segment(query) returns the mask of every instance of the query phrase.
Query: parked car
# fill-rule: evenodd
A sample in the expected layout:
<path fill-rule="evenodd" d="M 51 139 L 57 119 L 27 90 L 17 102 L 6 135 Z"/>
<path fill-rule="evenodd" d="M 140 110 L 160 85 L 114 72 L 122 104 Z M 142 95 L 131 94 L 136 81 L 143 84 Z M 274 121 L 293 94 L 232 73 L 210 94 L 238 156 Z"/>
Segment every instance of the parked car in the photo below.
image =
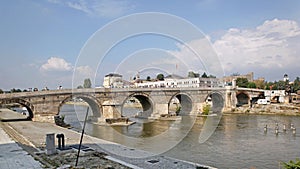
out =
<path fill-rule="evenodd" d="M 270 104 L 270 101 L 266 99 L 258 99 L 257 104 L 261 104 L 265 105 Z"/>

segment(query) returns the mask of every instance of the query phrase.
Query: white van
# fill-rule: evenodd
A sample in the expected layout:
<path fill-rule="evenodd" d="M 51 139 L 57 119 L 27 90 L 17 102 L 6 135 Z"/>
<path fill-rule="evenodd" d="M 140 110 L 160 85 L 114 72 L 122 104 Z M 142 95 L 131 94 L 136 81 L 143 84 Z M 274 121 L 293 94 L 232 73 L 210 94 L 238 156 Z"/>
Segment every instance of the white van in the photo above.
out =
<path fill-rule="evenodd" d="M 266 99 L 258 99 L 257 104 L 264 104 L 262 105 L 270 104 L 270 101 Z"/>

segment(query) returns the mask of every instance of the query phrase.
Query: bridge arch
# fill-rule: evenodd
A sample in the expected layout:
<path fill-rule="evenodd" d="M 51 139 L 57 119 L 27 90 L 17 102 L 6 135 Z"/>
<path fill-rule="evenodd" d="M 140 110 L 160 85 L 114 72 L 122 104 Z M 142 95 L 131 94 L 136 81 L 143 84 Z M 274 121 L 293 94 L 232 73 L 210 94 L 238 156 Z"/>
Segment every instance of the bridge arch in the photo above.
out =
<path fill-rule="evenodd" d="M 68 96 L 60 102 L 58 109 L 58 113 L 59 113 L 62 106 L 67 102 L 73 99 L 74 98 L 79 98 L 83 100 L 87 103 L 88 103 L 88 104 L 91 109 L 93 113 L 93 117 L 96 118 L 100 118 L 102 115 L 101 107 L 100 103 L 97 98 L 94 97 L 90 95 L 83 94 L 80 94 L 76 95 L 72 95 Z"/>
<path fill-rule="evenodd" d="M 241 106 L 248 105 L 250 101 L 250 97 L 248 93 L 246 92 L 245 92 L 241 91 L 243 92 L 238 92 L 236 95 L 237 102 L 237 106 Z"/>
<path fill-rule="evenodd" d="M 210 103 L 211 105 L 211 109 L 213 113 L 217 113 L 222 112 L 223 109 L 225 105 L 225 99 L 224 94 L 216 91 L 214 91 L 207 95 L 207 96 L 205 100 L 205 101 Z"/>
<path fill-rule="evenodd" d="M 191 113 L 192 111 L 193 103 L 190 95 L 186 93 L 180 92 L 177 93 L 171 97 L 168 104 L 169 110 L 171 110 L 175 103 L 176 106 L 175 111 L 177 115 L 187 115 Z"/>
<path fill-rule="evenodd" d="M 153 112 L 153 107 L 154 103 L 150 96 L 149 95 L 145 93 L 140 93 L 134 93 L 129 95 L 123 102 L 121 110 L 122 114 L 124 113 L 124 105 L 132 98 L 134 98 L 138 100 L 141 105 L 142 109 L 142 112 L 139 112 L 138 117 L 140 117 L 145 118 L 150 117 Z"/>
<path fill-rule="evenodd" d="M 34 117 L 34 106 L 29 102 L 23 99 L 17 98 L 13 98 L 15 99 L 5 99 L 1 101 L 1 104 L 9 104 L 16 103 L 21 105 L 26 108 L 29 114 L 27 118 L 28 120 L 32 120 Z"/>

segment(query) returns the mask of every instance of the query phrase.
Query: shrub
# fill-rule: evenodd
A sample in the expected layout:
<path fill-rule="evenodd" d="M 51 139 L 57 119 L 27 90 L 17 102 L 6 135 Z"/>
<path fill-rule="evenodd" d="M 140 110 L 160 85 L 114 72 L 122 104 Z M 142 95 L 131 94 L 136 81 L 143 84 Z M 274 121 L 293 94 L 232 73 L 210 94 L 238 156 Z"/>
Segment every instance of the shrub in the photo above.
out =
<path fill-rule="evenodd" d="M 300 160 L 298 159 L 296 159 L 295 162 L 291 160 L 288 162 L 287 163 L 283 162 L 283 167 L 286 169 L 300 169 Z"/>
<path fill-rule="evenodd" d="M 182 107 L 178 106 L 176 108 L 175 114 L 176 113 L 177 116 L 180 112 L 181 108 Z"/>
<path fill-rule="evenodd" d="M 211 107 L 209 104 L 205 104 L 207 105 L 203 106 L 202 114 L 207 115 L 208 115 Z"/>

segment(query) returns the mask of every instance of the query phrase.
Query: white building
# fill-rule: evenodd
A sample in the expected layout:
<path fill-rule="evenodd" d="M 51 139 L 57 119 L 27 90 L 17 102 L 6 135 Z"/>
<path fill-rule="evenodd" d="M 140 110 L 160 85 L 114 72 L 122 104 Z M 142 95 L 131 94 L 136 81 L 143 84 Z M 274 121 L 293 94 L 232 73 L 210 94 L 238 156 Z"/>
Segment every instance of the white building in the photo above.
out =
<path fill-rule="evenodd" d="M 104 77 L 103 86 L 103 87 L 108 88 L 122 88 L 124 85 L 122 77 L 123 76 L 118 74 L 112 73 L 109 74 Z"/>
<path fill-rule="evenodd" d="M 147 82 L 135 83 L 135 87 L 142 88 L 158 88 L 165 87 L 165 81 L 158 81 L 152 82 L 151 81 Z"/>
<path fill-rule="evenodd" d="M 285 101 L 285 90 L 265 90 L 264 95 L 265 95 L 265 99 L 271 102 L 275 102 L 284 103 Z"/>
<path fill-rule="evenodd" d="M 210 88 L 217 87 L 223 87 L 222 81 L 221 83 L 218 78 L 181 78 L 167 77 L 163 80 L 165 81 L 146 82 L 139 83 L 135 83 L 135 87 L 148 88 L 158 88 L 162 87 L 169 88 L 179 88 L 188 87 L 192 88 L 195 87 L 200 87 L 204 88 L 206 87 Z"/>
<path fill-rule="evenodd" d="M 207 88 L 217 87 L 221 87 L 222 85 L 222 84 L 218 79 L 214 78 L 186 78 L 182 79 L 166 79 L 167 84 L 165 85 L 172 88 L 174 83 L 174 87 L 200 87 L 204 88 L 209 87 Z"/>

